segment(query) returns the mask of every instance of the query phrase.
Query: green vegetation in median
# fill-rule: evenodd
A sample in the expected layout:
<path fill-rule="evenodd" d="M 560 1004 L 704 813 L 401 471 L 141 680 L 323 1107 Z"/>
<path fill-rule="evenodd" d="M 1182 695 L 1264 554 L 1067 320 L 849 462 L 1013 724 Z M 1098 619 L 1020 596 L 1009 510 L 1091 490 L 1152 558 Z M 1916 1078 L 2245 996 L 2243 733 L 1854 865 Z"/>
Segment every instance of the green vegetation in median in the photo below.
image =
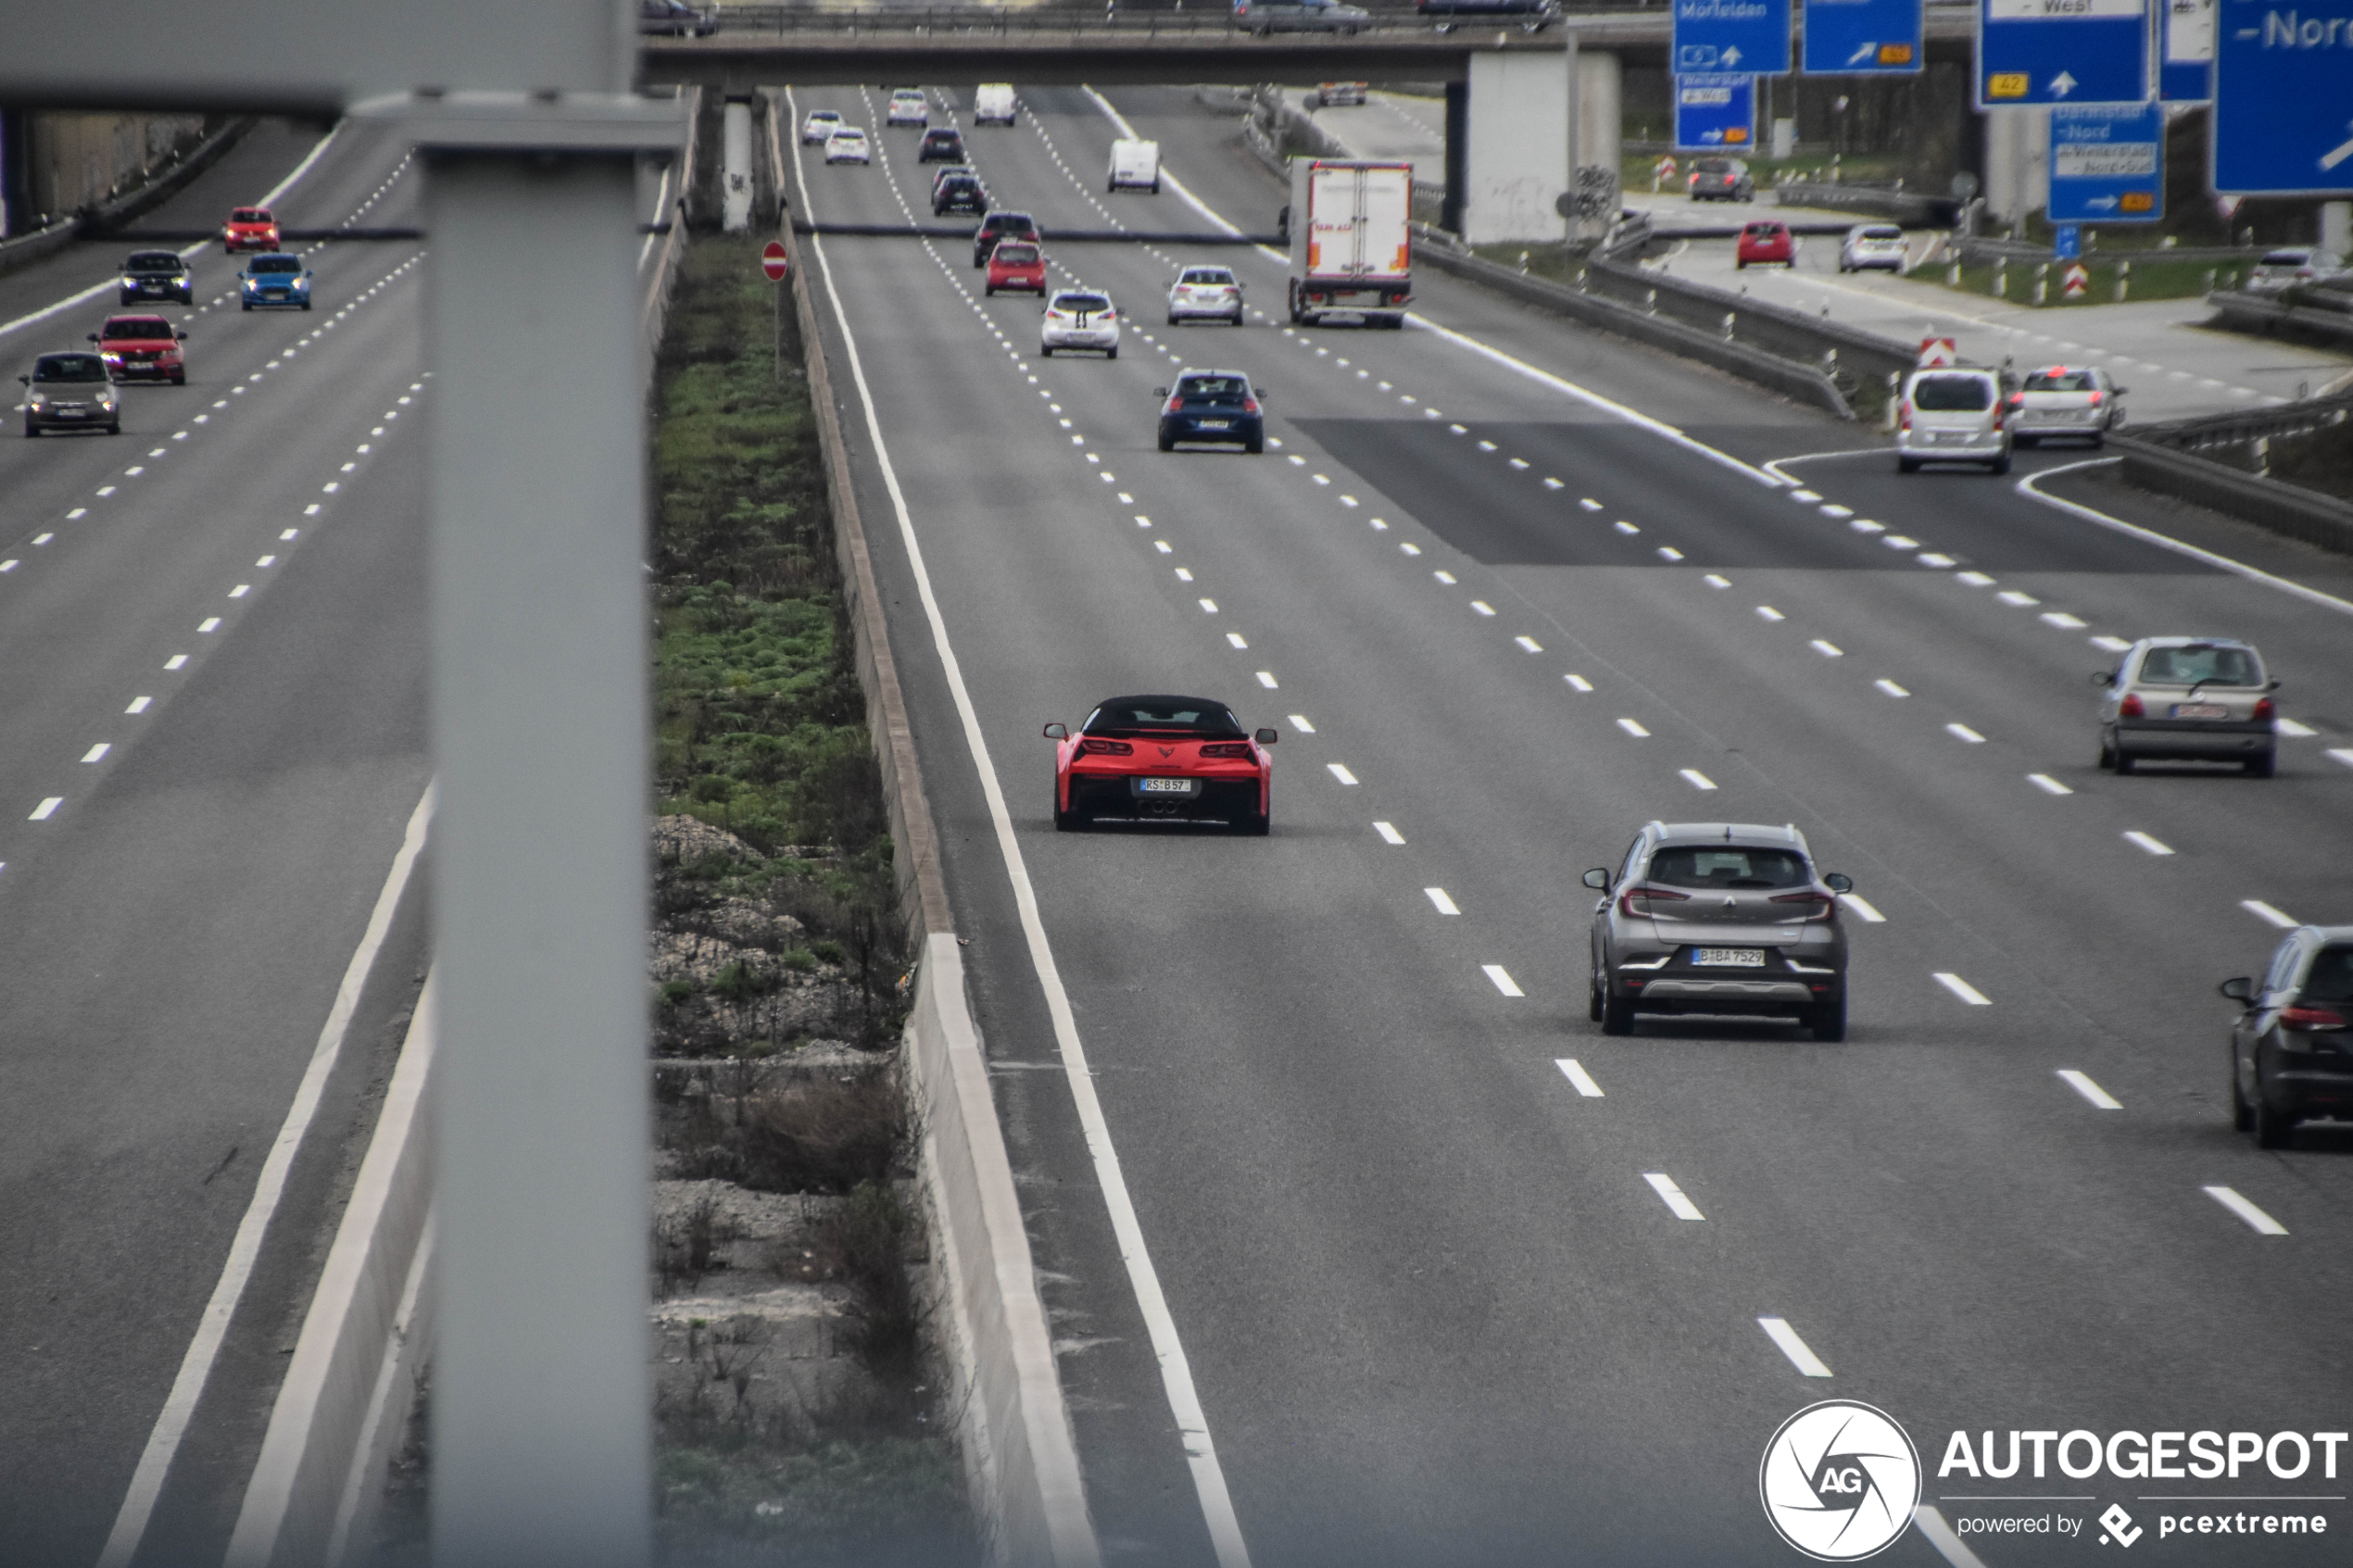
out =
<path fill-rule="evenodd" d="M 2044 283 L 2043 308 L 2062 308 L 2134 301 L 2200 297 L 2219 287 L 2233 286 L 2240 270 L 2193 259 L 2168 260 L 2160 249 L 2129 253 L 2092 251 L 2080 259 L 2087 276 L 2085 292 L 2079 298 L 2067 298 L 2064 286 L 2068 262 L 2016 262 L 2005 268 L 1982 262 L 1961 267 L 1957 286 L 1948 266 L 1930 266 L 1914 270 L 1912 279 L 1957 288 L 1961 293 L 2006 299 L 2013 304 L 2032 305 L 2039 270 Z"/>

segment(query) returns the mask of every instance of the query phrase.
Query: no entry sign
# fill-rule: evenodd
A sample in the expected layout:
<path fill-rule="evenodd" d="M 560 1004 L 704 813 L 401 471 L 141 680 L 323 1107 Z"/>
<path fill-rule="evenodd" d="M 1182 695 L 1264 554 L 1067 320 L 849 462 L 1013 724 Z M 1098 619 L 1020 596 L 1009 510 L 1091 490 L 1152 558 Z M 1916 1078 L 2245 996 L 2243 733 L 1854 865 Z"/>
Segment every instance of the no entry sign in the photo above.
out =
<path fill-rule="evenodd" d="M 781 282 L 787 274 L 789 264 L 787 254 L 781 242 L 771 240 L 762 251 L 761 266 L 767 279 L 773 282 Z"/>

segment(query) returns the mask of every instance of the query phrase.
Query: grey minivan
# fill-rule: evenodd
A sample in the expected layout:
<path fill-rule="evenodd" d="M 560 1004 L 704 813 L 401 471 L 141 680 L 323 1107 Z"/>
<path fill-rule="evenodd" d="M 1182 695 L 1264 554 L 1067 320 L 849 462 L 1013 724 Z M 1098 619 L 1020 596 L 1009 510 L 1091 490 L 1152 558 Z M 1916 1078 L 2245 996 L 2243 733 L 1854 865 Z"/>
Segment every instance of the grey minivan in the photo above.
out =
<path fill-rule="evenodd" d="M 2099 764 L 2127 775 L 2144 759 L 2237 761 L 2251 777 L 2271 777 L 2276 765 L 2276 708 L 2271 695 L 2281 684 L 2267 674 L 2259 650 L 2236 639 L 2174 637 L 2143 638 L 2125 653 L 2114 671 L 2092 672 L 2092 684 L 2103 689 L 2099 703 Z"/>
<path fill-rule="evenodd" d="M 1896 447 L 1899 472 L 1911 473 L 1931 461 L 1982 462 L 1996 475 L 2008 473 L 2012 463 L 2012 435 L 2007 417 L 2009 409 L 1999 377 L 1994 370 L 1971 368 L 1915 370 L 1904 386 L 1899 403 Z"/>
<path fill-rule="evenodd" d="M 1584 884 L 1603 894 L 1593 911 L 1591 950 L 1590 1016 L 1613 1036 L 1631 1034 L 1637 1013 L 1769 1016 L 1795 1020 L 1821 1041 L 1843 1040 L 1846 1024 L 1847 945 L 1838 901 L 1853 883 L 1841 873 L 1818 874 L 1803 834 L 1793 827 L 1717 822 L 1671 824 L 1655 821 L 1643 825 L 1616 872 L 1599 867 L 1584 873 Z"/>

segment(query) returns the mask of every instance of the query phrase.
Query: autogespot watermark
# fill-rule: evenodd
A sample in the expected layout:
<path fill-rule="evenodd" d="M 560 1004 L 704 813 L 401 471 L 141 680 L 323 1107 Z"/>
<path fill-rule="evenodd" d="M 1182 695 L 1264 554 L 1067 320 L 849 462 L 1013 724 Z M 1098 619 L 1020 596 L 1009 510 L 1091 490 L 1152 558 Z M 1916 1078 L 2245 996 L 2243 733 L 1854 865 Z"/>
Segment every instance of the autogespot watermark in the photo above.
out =
<path fill-rule="evenodd" d="M 1950 1433 L 1934 1477 L 1941 1486 L 1970 1486 L 1970 1491 L 1940 1492 L 1935 1506 L 1922 1507 L 1924 1468 L 1906 1432 L 1891 1415 L 1859 1401 L 1833 1400 L 1808 1406 L 1785 1421 L 1768 1443 L 1759 1472 L 1760 1497 L 1771 1525 L 1793 1549 L 1819 1562 L 1854 1562 L 1880 1553 L 1917 1522 L 1949 1556 L 1963 1537 L 2043 1537 L 2130 1548 L 2145 1538 L 2264 1537 L 2282 1547 L 2329 1536 L 2332 1519 L 2323 1505 L 2346 1503 L 2347 1494 L 2335 1488 L 2353 1433 L 2322 1432 L 2019 1430 Z M 2048 1487 L 2057 1477 L 2075 1482 L 2213 1483 L 2213 1493 L 2136 1490 L 2121 1501 Z M 1991 1483 L 2008 1483 L 2019 1490 L 1977 1490 Z M 2296 1490 L 2248 1492 L 2284 1483 Z"/>

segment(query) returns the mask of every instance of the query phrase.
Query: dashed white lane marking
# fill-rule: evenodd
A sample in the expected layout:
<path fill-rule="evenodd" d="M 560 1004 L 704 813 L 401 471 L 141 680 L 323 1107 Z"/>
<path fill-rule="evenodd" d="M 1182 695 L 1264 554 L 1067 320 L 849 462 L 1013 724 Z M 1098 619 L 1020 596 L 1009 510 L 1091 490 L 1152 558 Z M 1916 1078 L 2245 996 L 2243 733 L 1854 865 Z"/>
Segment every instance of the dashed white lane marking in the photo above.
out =
<path fill-rule="evenodd" d="M 1778 1317 L 1758 1317 L 1757 1322 L 1768 1336 L 1803 1375 L 1809 1377 L 1829 1377 L 1833 1374 L 1831 1370 L 1806 1345 L 1784 1319 Z"/>
<path fill-rule="evenodd" d="M 1651 733 L 1637 721 L 1629 717 L 1621 717 L 1617 720 L 1617 725 L 1629 735 L 1637 738 L 1648 737 Z"/>
<path fill-rule="evenodd" d="M 1835 659 L 1843 657 L 1843 650 L 1824 639 L 1817 638 L 1811 640 L 1809 646 L 1824 657 Z"/>
<path fill-rule="evenodd" d="M 200 623 L 197 629 L 199 633 L 208 633 L 214 632 L 221 623 L 220 618 L 215 617 L 207 619 Z"/>
<path fill-rule="evenodd" d="M 1661 1173 L 1646 1173 L 1644 1179 L 1677 1217 L 1688 1221 L 1703 1221 L 1705 1216 L 1669 1176 Z"/>
<path fill-rule="evenodd" d="M 1569 673 L 1564 675 L 1564 680 L 1572 689 L 1580 693 L 1591 693 L 1595 689 L 1590 681 L 1579 674 Z"/>
<path fill-rule="evenodd" d="M 69 511 L 67 515 L 67 521 L 76 521 L 87 515 L 88 508 L 82 507 L 78 507 Z"/>
<path fill-rule="evenodd" d="M 1910 695 L 1908 690 L 1892 680 L 1881 678 L 1874 681 L 1874 685 L 1887 696 L 1899 698 L 1906 697 Z"/>
<path fill-rule="evenodd" d="M 0 574 L 14 571 L 20 565 L 20 560 L 14 558 L 0 561 Z"/>
<path fill-rule="evenodd" d="M 2026 608 L 2038 605 L 2041 601 L 2033 596 L 2016 590 L 2004 590 L 1995 596 L 2003 602 L 2014 607 Z"/>
<path fill-rule="evenodd" d="M 1719 589 L 1729 589 L 1731 584 L 1729 580 L 1718 574 L 1711 573 L 1705 575 L 1704 580 L 1711 588 Z"/>
<path fill-rule="evenodd" d="M 2259 1234 L 2269 1236 L 2285 1236 L 2289 1234 L 2285 1227 L 2252 1202 L 2227 1185 L 2206 1185 L 2201 1189 L 2218 1203 L 2236 1215 Z"/>
<path fill-rule="evenodd" d="M 1853 516 L 1852 508 L 1834 504 L 1824 504 L 1819 508 L 1824 516 L 1834 519 L 1844 519 Z"/>
<path fill-rule="evenodd" d="M 1516 637 L 1515 641 L 1526 653 L 1538 654 L 1543 651 L 1541 646 L 1530 637 L 1523 634 Z"/>
<path fill-rule="evenodd" d="M 2047 611 L 2038 618 L 2054 628 L 2071 630 L 2083 629 L 2087 623 L 2070 613 L 2059 611 Z"/>
<path fill-rule="evenodd" d="M 1972 1006 L 1991 1006 L 1990 999 L 1968 982 L 1956 973 L 1937 971 L 1932 976 L 1952 994 L 1962 1001 Z"/>
<path fill-rule="evenodd" d="M 1457 583 L 1457 579 L 1451 571 L 1441 569 L 1433 571 L 1433 579 L 1444 584 L 1452 585 Z"/>
<path fill-rule="evenodd" d="M 2282 735 L 2296 738 L 2306 738 L 2318 734 L 2316 730 L 2296 720 L 2281 717 L 2275 721 L 2276 733 Z"/>
<path fill-rule="evenodd" d="M 28 820 L 36 822 L 49 820 L 64 803 L 64 797 L 47 797 L 41 802 L 31 814 Z"/>
<path fill-rule="evenodd" d="M 1278 684 L 1276 678 L 1271 671 L 1260 671 L 1255 672 L 1258 681 L 1265 689 L 1277 689 Z"/>
<path fill-rule="evenodd" d="M 1857 519 L 1849 522 L 1850 529 L 1859 533 L 1871 534 L 1885 533 L 1884 525 L 1871 519 Z"/>
<path fill-rule="evenodd" d="M 1227 636 L 1229 646 L 1238 650 L 1246 649 L 1249 646 L 1241 634 L 1228 632 Z"/>
<path fill-rule="evenodd" d="M 31 543 L 35 547 L 44 546 L 53 541 L 56 536 L 53 533 L 44 533 L 33 537 Z"/>
<path fill-rule="evenodd" d="M 291 541 L 298 537 L 299 530 L 292 528 L 283 530 L 280 535 L 281 541 Z"/>
<path fill-rule="evenodd" d="M 2326 754 L 2332 759 L 2348 767 L 2353 767 L 2353 748 L 2330 748 Z"/>
<path fill-rule="evenodd" d="M 1935 569 L 1946 569 L 1957 564 L 1955 558 L 1940 553 L 1923 552 L 1915 558 L 1918 564 Z"/>
<path fill-rule="evenodd" d="M 1315 725 L 1302 715 L 1294 713 L 1287 716 L 1289 721 L 1300 734 L 1316 734 Z"/>
<path fill-rule="evenodd" d="M 1696 770 L 1685 768 L 1680 771 L 1680 776 L 1695 789 L 1705 792 L 1715 792 L 1718 786 L 1705 774 Z"/>
<path fill-rule="evenodd" d="M 1579 499 L 1579 505 L 1581 509 L 1591 512 L 1596 512 L 1603 509 L 1602 505 L 1598 500 L 1589 497 L 1584 497 Z M 1547 484 L 1553 484 L 1556 482 L 1548 480 Z"/>
<path fill-rule="evenodd" d="M 1983 744 L 1986 737 L 1966 725 L 1957 722 L 1952 722 L 1945 725 L 1946 731 L 1957 738 L 1968 744 Z"/>
<path fill-rule="evenodd" d="M 1800 489 L 1790 492 L 1790 499 L 1802 504 L 1812 504 L 1820 502 L 1822 498 L 1818 493 L 1806 489 Z"/>
<path fill-rule="evenodd" d="M 1786 619 L 1783 613 L 1770 606 L 1760 605 L 1755 608 L 1755 613 L 1759 617 L 1770 622 L 1778 622 Z"/>
<path fill-rule="evenodd" d="M 1508 997 L 1521 997 L 1525 993 L 1501 964 L 1482 964 L 1482 971 L 1501 994 Z"/>
<path fill-rule="evenodd" d="M 1629 536 L 1637 534 L 1642 531 L 1638 526 L 1625 520 L 1620 520 L 1613 522 L 1613 529 L 1619 533 Z"/>
<path fill-rule="evenodd" d="M 2176 853 L 2172 848 L 2146 833 L 2137 830 L 2125 830 L 2120 836 L 2153 857 L 2169 857 Z"/>
<path fill-rule="evenodd" d="M 141 696 L 134 698 L 125 710 L 126 714 L 136 715 L 145 713 L 152 704 L 152 696 Z"/>
<path fill-rule="evenodd" d="M 1684 558 L 1682 552 L 1671 546 L 1659 546 L 1656 553 L 1663 558 L 1671 562 L 1681 561 Z"/>
<path fill-rule="evenodd" d="M 233 599 L 241 598 L 250 592 L 250 584 L 239 583 L 229 593 L 228 596 Z"/>
<path fill-rule="evenodd" d="M 182 669 L 187 664 L 189 656 L 182 654 L 175 654 L 165 661 L 164 669 L 168 671 L 176 671 Z"/>
<path fill-rule="evenodd" d="M 94 744 L 80 760 L 85 764 L 95 763 L 103 759 L 111 748 L 110 743 L 102 743 Z"/>
<path fill-rule="evenodd" d="M 1901 551 L 1916 550 L 1919 547 L 1919 541 L 1899 534 L 1889 534 L 1879 541 L 1885 546 Z"/>
<path fill-rule="evenodd" d="M 1403 553 L 1412 556 L 1419 556 L 1422 552 L 1418 546 L 1411 542 L 1401 542 L 1399 547 Z"/>
<path fill-rule="evenodd" d="M 1604 1098 L 1604 1091 L 1579 1061 L 1573 1059 L 1555 1059 L 1555 1065 L 1583 1098 Z"/>
<path fill-rule="evenodd" d="M 2057 1070 L 2057 1074 L 2087 1101 L 2097 1109 L 2114 1110 L 2122 1109 L 2122 1105 L 2085 1073 L 2077 1070 Z"/>
<path fill-rule="evenodd" d="M 1472 600 L 1470 606 L 1476 612 L 1484 617 L 1492 617 L 1497 613 L 1491 606 L 1482 600 Z"/>
<path fill-rule="evenodd" d="M 1848 893 L 1839 896 L 1841 902 L 1859 918 L 1869 923 L 1884 923 L 1887 918 L 1873 905 L 1860 895 Z"/>
<path fill-rule="evenodd" d="M 1990 576 L 1982 572 L 1974 571 L 1966 571 L 1956 574 L 1955 580 L 1971 586 L 1982 587 L 1990 585 L 1994 580 Z"/>
<path fill-rule="evenodd" d="M 1436 910 L 1442 915 L 1459 915 L 1461 911 L 1444 889 L 1438 887 L 1428 887 L 1423 890 Z"/>
<path fill-rule="evenodd" d="M 1359 784 L 1358 780 L 1348 768 L 1341 764 L 1335 762 L 1327 764 L 1327 770 L 1340 784 L 1345 786 L 1353 786 Z"/>
<path fill-rule="evenodd" d="M 1204 596 L 1197 601 L 1204 613 L 1213 614 L 1219 613 L 1218 608 L 1214 601 Z"/>
<path fill-rule="evenodd" d="M 1392 823 L 1383 821 L 1376 821 L 1373 825 L 1379 836 L 1387 843 L 1392 846 L 1404 846 L 1405 840 Z"/>
<path fill-rule="evenodd" d="M 2298 923 L 2295 919 L 2268 902 L 2258 899 L 2241 900 L 2241 907 L 2273 927 L 2282 930 L 2294 929 Z"/>

